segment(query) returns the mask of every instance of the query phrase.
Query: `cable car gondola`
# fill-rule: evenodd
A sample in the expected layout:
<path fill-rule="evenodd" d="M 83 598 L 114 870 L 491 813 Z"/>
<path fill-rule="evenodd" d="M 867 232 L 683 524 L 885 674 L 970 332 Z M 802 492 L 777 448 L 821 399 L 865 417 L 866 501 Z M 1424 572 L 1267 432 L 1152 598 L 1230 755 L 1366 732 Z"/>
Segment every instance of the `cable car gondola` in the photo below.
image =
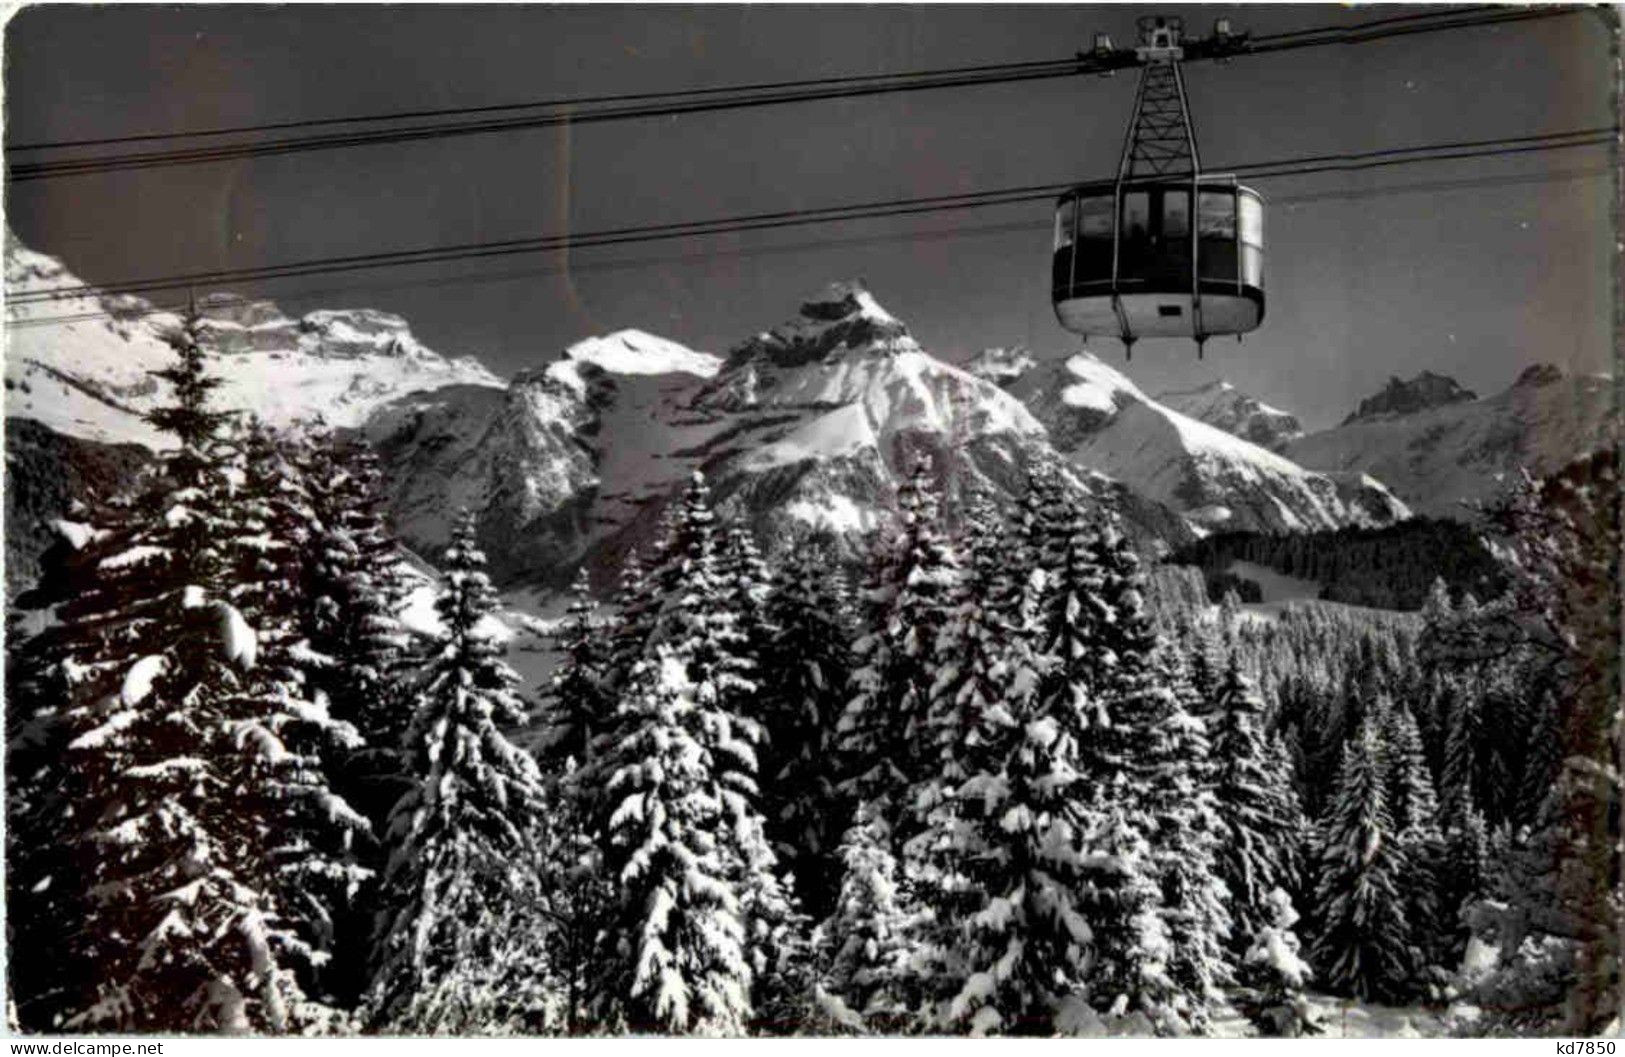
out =
<path fill-rule="evenodd" d="M 1142 45 L 1134 51 L 1142 73 L 1115 180 L 1081 184 L 1067 191 L 1057 201 L 1052 280 L 1053 305 L 1061 326 L 1080 335 L 1115 335 L 1131 355 L 1134 342 L 1144 337 L 1187 337 L 1197 341 L 1199 357 L 1209 336 L 1240 335 L 1258 328 L 1264 317 L 1263 262 L 1263 201 L 1259 194 L 1228 176 L 1202 174 L 1179 62 L 1183 55 L 1180 19 L 1139 19 Z M 1215 54 L 1231 40 L 1222 20 L 1213 41 L 1203 42 L 1204 54 Z M 1110 50 L 1109 40 L 1097 39 L 1097 53 Z"/>

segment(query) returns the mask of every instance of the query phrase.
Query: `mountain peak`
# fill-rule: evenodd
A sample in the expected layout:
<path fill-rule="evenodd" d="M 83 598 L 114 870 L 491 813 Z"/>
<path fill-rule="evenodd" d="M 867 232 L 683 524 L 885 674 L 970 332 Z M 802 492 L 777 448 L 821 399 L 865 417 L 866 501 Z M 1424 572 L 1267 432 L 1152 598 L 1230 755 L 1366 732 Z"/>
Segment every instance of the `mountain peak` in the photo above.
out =
<path fill-rule="evenodd" d="M 741 344 L 730 353 L 730 362 L 741 363 L 763 359 L 778 367 L 796 367 L 860 351 L 888 354 L 920 350 L 904 324 L 881 306 L 860 279 L 832 283 L 817 295 L 801 304 L 797 317 Z"/>
<path fill-rule="evenodd" d="M 680 372 L 706 377 L 714 375 L 721 363 L 718 357 L 690 349 L 674 341 L 636 329 L 628 328 L 607 335 L 590 337 L 572 345 L 564 352 L 564 358 L 573 362 L 590 364 L 610 373 L 646 375 Z"/>
<path fill-rule="evenodd" d="M 801 317 L 818 322 L 835 322 L 860 317 L 882 325 L 889 324 L 901 326 L 898 320 L 881 306 L 861 279 L 832 282 L 818 295 L 802 303 Z"/>
<path fill-rule="evenodd" d="M 517 383 L 546 378 L 564 384 L 581 396 L 587 392 L 587 379 L 598 374 L 630 376 L 648 376 L 686 374 L 708 379 L 716 374 L 722 363 L 719 357 L 690 349 L 679 343 L 638 329 L 628 328 L 605 335 L 588 337 L 569 346 L 560 357 L 538 369 L 522 372 L 514 378 Z M 583 376 L 582 367 L 587 367 L 587 374 Z"/>
<path fill-rule="evenodd" d="M 1221 378 L 1192 388 L 1165 391 L 1157 395 L 1157 401 L 1190 417 L 1272 450 L 1278 450 L 1285 444 L 1302 435 L 1302 425 L 1295 415 L 1264 403 L 1242 391 L 1226 379 Z"/>
<path fill-rule="evenodd" d="M 1002 387 L 1017 381 L 1037 365 L 1037 360 L 1026 348 L 1017 345 L 1008 348 L 1002 347 L 987 348 L 971 359 L 965 367 L 971 374 Z"/>
<path fill-rule="evenodd" d="M 1562 380 L 1565 374 L 1558 366 L 1548 363 L 1540 363 L 1532 365 L 1521 372 L 1513 384 L 1513 388 L 1540 388 Z"/>
<path fill-rule="evenodd" d="M 1362 401 L 1357 410 L 1344 421 L 1344 425 L 1375 418 L 1411 414 L 1451 404 L 1473 401 L 1479 399 L 1476 393 L 1463 387 L 1452 378 L 1425 370 L 1411 379 L 1403 381 L 1396 376 L 1391 376 L 1386 386 L 1377 394 Z"/>

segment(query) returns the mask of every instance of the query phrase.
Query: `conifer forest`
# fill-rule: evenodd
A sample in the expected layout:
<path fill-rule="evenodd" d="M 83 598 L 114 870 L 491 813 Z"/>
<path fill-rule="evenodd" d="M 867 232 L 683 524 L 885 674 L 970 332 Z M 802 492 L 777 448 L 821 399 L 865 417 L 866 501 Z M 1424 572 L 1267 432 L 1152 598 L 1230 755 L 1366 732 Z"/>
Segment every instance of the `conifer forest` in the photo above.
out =
<path fill-rule="evenodd" d="M 56 951 L 52 959 L 11 960 L 7 1017 L 22 1032 L 541 1035 L 1317 1035 L 1330 1000 L 1421 1009 L 1452 1035 L 1592 1035 L 1618 1028 L 1621 888 L 1617 457 L 1605 450 L 1540 479 L 1526 475 L 1478 510 L 1475 592 L 1437 578 L 1418 611 L 1304 604 L 1262 619 L 1238 597 L 1165 590 L 1169 571 L 1057 463 L 1028 466 L 1014 500 L 948 488 L 942 465 L 919 457 L 895 487 L 895 519 L 854 562 L 814 535 L 759 544 L 748 525 L 722 517 L 701 473 L 679 488 L 650 544 L 596 578 L 583 570 L 546 638 L 556 662 L 540 685 L 524 685 L 488 629 L 499 602 L 471 514 L 433 560 L 438 633 L 415 631 L 398 619 L 414 572 L 386 517 L 377 456 L 351 432 L 278 430 L 218 406 L 221 362 L 195 314 L 170 335 L 169 400 L 148 418 L 172 443 L 137 476 L 81 505 L 35 590 L 55 603 L 50 623 L 7 628 L 6 917 L 11 951 Z"/>

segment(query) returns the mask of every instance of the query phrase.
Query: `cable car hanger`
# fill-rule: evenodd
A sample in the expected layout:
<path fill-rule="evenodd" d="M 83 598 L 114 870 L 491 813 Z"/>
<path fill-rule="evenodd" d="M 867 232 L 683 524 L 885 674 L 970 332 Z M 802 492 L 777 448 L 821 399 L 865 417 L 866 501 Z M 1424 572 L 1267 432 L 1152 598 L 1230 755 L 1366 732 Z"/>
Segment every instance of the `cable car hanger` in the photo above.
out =
<path fill-rule="evenodd" d="M 1096 34 L 1092 58 L 1115 68 L 1139 65 L 1141 74 L 1114 180 L 1076 185 L 1058 199 L 1051 297 L 1060 325 L 1080 335 L 1107 334 L 1122 340 L 1127 357 L 1141 337 L 1191 337 L 1201 358 L 1210 336 L 1242 333 L 1258 328 L 1264 316 L 1262 197 L 1230 176 L 1203 174 L 1181 66 L 1183 59 L 1223 59 L 1247 51 L 1247 36 L 1232 33 L 1228 19 L 1219 19 L 1210 38 L 1185 39 L 1181 18 L 1146 16 L 1137 20 L 1139 43 L 1134 49 L 1114 49 L 1108 35 Z"/>

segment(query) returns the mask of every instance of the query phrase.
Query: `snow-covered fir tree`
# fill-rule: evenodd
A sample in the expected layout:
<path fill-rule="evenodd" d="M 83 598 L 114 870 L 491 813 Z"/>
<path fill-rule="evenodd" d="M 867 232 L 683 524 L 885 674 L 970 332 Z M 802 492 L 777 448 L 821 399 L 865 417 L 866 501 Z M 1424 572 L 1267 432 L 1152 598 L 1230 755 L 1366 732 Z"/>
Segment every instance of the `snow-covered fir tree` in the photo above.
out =
<path fill-rule="evenodd" d="M 561 774 L 568 759 L 584 765 L 597 735 L 607 721 L 612 704 L 606 685 L 608 658 L 604 642 L 605 627 L 597 617 L 598 606 L 592 596 L 588 574 L 584 568 L 577 575 L 570 589 L 570 602 L 553 639 L 561 658 L 550 678 L 542 701 L 542 735 L 539 754 L 551 773 Z"/>
<path fill-rule="evenodd" d="M 720 534 L 717 551 L 717 574 L 722 584 L 725 603 L 736 615 L 735 625 L 738 637 L 737 652 L 749 662 L 749 675 L 754 685 L 752 696 L 759 694 L 763 677 L 762 662 L 778 633 L 769 617 L 768 606 L 772 585 L 772 577 L 750 531 L 743 524 L 733 524 Z"/>
<path fill-rule="evenodd" d="M 332 717 L 329 696 L 313 685 L 313 673 L 330 669 L 326 659 L 314 656 L 302 627 L 300 606 L 307 584 L 307 562 L 320 529 L 304 475 L 290 456 L 289 445 L 259 421 L 252 421 L 237 441 L 240 477 L 224 506 L 231 532 L 224 549 L 231 572 L 227 596 L 256 633 L 255 665 L 232 700 L 234 741 L 262 749 L 247 762 L 250 773 L 243 796 L 263 799 L 258 810 L 281 823 L 268 837 L 272 866 L 284 902 L 312 944 L 336 956 L 319 978 L 324 990 L 352 1000 L 365 958 L 345 948 L 347 922 L 359 913 L 358 898 L 380 864 L 361 860 L 355 852 L 372 844 L 372 823 L 327 790 L 330 782 L 341 794 L 348 792 L 332 767 L 366 746 L 354 725 Z M 312 801 L 302 808 L 293 806 L 306 797 Z"/>
<path fill-rule="evenodd" d="M 1234 981 L 1233 959 L 1226 945 L 1231 935 L 1231 895 L 1222 878 L 1218 862 L 1221 846 L 1230 837 L 1221 815 L 1215 791 L 1215 770 L 1204 722 L 1186 709 L 1184 702 L 1191 697 L 1177 659 L 1166 646 L 1158 657 L 1157 679 L 1173 691 L 1160 705 L 1162 731 L 1147 742 L 1148 758 L 1149 803 L 1155 822 L 1151 837 L 1161 883 L 1163 911 L 1174 953 L 1168 971 L 1181 992 L 1182 1011 L 1192 1030 L 1205 1033 L 1210 1026 L 1212 1006 L 1222 1001 L 1221 989 Z"/>
<path fill-rule="evenodd" d="M 1030 492 L 1046 504 L 1042 512 L 1029 516 L 1028 522 L 1043 536 L 1039 559 L 1043 572 L 1043 587 L 1036 622 L 1037 650 L 1049 660 L 1040 691 L 1046 713 L 1065 718 L 1082 752 L 1090 752 L 1094 733 L 1106 725 L 1105 682 L 1112 662 L 1103 649 L 1103 628 L 1113 617 L 1104 600 L 1104 572 L 1098 560 L 1094 531 L 1077 500 L 1052 481 L 1040 476 L 1029 483 Z"/>
<path fill-rule="evenodd" d="M 936 647 L 961 570 L 957 552 L 942 533 L 927 461 L 919 460 L 899 491 L 900 534 L 880 547 L 861 597 L 862 629 L 854 644 L 848 702 L 837 724 L 837 749 L 844 774 L 840 789 L 850 802 L 866 804 L 900 856 L 903 843 L 916 831 L 911 799 L 919 784 L 935 778 L 936 757 L 928 733 L 932 688 L 941 667 Z"/>
<path fill-rule="evenodd" d="M 1178 987 L 1167 972 L 1173 953 L 1161 907 L 1161 897 L 1151 850 L 1141 828 L 1132 823 L 1123 807 L 1107 807 L 1100 822 L 1086 837 L 1082 899 L 1092 936 L 1088 983 L 1091 1001 L 1097 1011 L 1118 1019 L 1123 1032 L 1131 1034 L 1180 1034 L 1186 1028 L 1177 1003 Z M 1115 802 L 1114 791 L 1106 797 Z"/>
<path fill-rule="evenodd" d="M 763 736 L 759 721 L 741 712 L 755 690 L 753 661 L 744 652 L 737 611 L 728 603 L 729 586 L 719 571 L 717 535 L 704 478 L 696 472 L 671 518 L 643 610 L 651 615 L 648 645 L 604 738 L 601 771 L 607 778 L 597 823 L 607 838 L 606 868 L 617 881 L 607 924 L 612 951 L 598 1003 L 606 1014 L 638 1030 L 738 1034 L 759 1015 L 773 1019 L 800 996 L 803 923 L 781 876 L 760 815 L 756 752 Z"/>
<path fill-rule="evenodd" d="M 746 913 L 735 883 L 737 874 L 728 837 L 723 778 L 714 762 L 713 751 L 749 752 L 718 703 L 714 688 L 706 692 L 689 677 L 685 661 L 671 645 L 660 644 L 653 657 L 641 663 L 617 710 L 620 738 L 609 756 L 606 868 L 617 882 L 607 926 L 613 937 L 598 985 L 597 1013 L 607 1025 L 654 1033 L 741 1035 L 753 1014 L 751 997 L 754 975 L 747 949 Z"/>
<path fill-rule="evenodd" d="M 275 589 L 276 570 L 239 562 L 248 529 L 221 435 L 226 417 L 208 405 L 218 381 L 208 373 L 205 326 L 190 312 L 169 339 L 178 361 L 154 374 L 170 386 L 171 399 L 148 419 L 178 442 L 131 500 L 107 505 L 72 573 L 73 598 L 57 612 L 61 623 L 38 643 L 61 697 L 46 708 L 58 718 L 62 752 L 54 792 L 37 806 L 54 831 L 55 853 L 12 865 L 42 899 L 24 907 L 43 916 L 40 939 L 53 933 L 46 993 L 25 991 L 18 1006 L 38 1028 L 125 1031 L 299 1031 L 326 1024 L 331 1016 L 307 998 L 304 983 L 325 956 L 311 905 L 290 905 L 289 871 L 307 878 L 343 868 L 323 856 L 358 819 L 330 790 L 295 735 L 326 723 L 276 656 L 260 667 L 259 638 L 235 603 Z M 273 654 L 286 644 L 268 627 Z"/>
<path fill-rule="evenodd" d="M 1099 628 L 1099 648 L 1107 663 L 1101 688 L 1105 720 L 1086 741 L 1085 765 L 1093 781 L 1110 790 L 1111 806 L 1125 826 L 1138 831 L 1147 843 L 1153 877 L 1158 886 L 1157 910 L 1169 938 L 1167 973 L 1174 986 L 1169 1009 L 1158 1014 L 1188 1030 L 1206 1030 L 1210 1006 L 1231 974 L 1222 944 L 1229 935 L 1228 894 L 1214 867 L 1219 822 L 1208 773 L 1205 729 L 1184 708 L 1179 687 L 1181 672 L 1158 638 L 1144 603 L 1145 575 L 1125 536 L 1108 522 L 1094 535 L 1093 548 L 1102 571 L 1101 598 L 1112 617 Z"/>
<path fill-rule="evenodd" d="M 900 880 L 889 837 L 861 805 L 838 850 L 843 871 L 834 911 L 819 931 L 819 985 L 826 1003 L 835 1007 L 827 1016 L 836 1027 L 888 1035 L 911 1025 L 912 1013 L 903 983 L 911 953 L 914 910 L 900 889 Z"/>
<path fill-rule="evenodd" d="M 1264 898 L 1271 914 L 1267 923 L 1258 929 L 1244 958 L 1239 975 L 1246 989 L 1240 997 L 1240 1005 L 1262 1035 L 1276 1037 L 1298 1037 L 1320 1033 L 1322 1029 L 1305 992 L 1313 975 L 1311 967 L 1301 956 L 1299 939 L 1294 930 L 1299 918 L 1286 891 L 1276 887 Z"/>
<path fill-rule="evenodd" d="M 1217 768 L 1214 793 L 1220 818 L 1227 828 L 1218 850 L 1218 873 L 1231 894 L 1232 937 L 1238 954 L 1245 954 L 1258 930 L 1273 916 L 1265 898 L 1277 886 L 1291 892 L 1298 884 L 1293 869 L 1297 833 L 1295 795 L 1285 771 L 1285 761 L 1272 753 L 1263 730 L 1263 703 L 1251 681 L 1241 671 L 1233 654 L 1221 684 L 1211 741 Z"/>
<path fill-rule="evenodd" d="M 476 538 L 474 516 L 460 517 L 442 563 L 443 586 L 435 607 L 443 628 L 438 650 L 422 676 L 403 752 L 415 784 L 392 810 L 387 838 L 389 852 L 375 952 L 376 970 L 367 1002 L 369 1020 L 382 1027 L 422 1032 L 464 1032 L 472 1027 L 450 1015 L 466 1007 L 457 992 L 484 986 L 482 975 L 508 939 L 497 926 L 512 901 L 525 898 L 532 880 L 523 865 L 531 860 L 537 824 L 547 817 L 543 786 L 535 761 L 506 737 L 502 730 L 526 722 L 526 710 L 515 688 L 519 678 L 504 662 L 486 623 L 498 604 Z"/>
<path fill-rule="evenodd" d="M 313 521 L 302 594 L 313 684 L 327 696 L 335 716 L 355 725 L 369 751 L 353 761 L 346 789 L 380 821 L 405 787 L 388 779 L 399 770 L 399 760 L 391 758 L 411 719 L 407 677 L 416 664 L 407 632 L 398 618 L 409 590 L 398 542 L 387 525 L 378 459 L 365 442 L 320 429 L 304 438 L 292 454 L 303 478 Z"/>
<path fill-rule="evenodd" d="M 1016 693 L 1033 693 L 1036 674 L 1020 629 L 1012 629 L 995 600 L 1002 594 L 1003 571 L 995 558 L 1000 526 L 991 506 L 972 500 L 968 507 L 959 548 L 967 560 L 949 591 L 946 614 L 934 648 L 938 659 L 919 736 L 924 743 L 919 775 L 908 797 L 904 816 L 911 836 L 904 841 L 902 865 L 914 898 L 929 912 L 920 919 L 911 966 L 911 986 L 925 1026 L 932 1028 L 955 1015 L 947 1006 L 973 969 L 964 963 L 960 934 L 966 920 L 975 915 L 986 894 L 985 878 L 973 877 L 972 861 L 987 851 L 979 847 L 976 806 L 967 785 L 982 786 L 1003 769 L 1003 713 L 991 715 Z"/>
<path fill-rule="evenodd" d="M 1411 932 L 1402 889 L 1408 872 L 1390 810 L 1376 717 L 1367 715 L 1345 747 L 1338 775 L 1337 796 L 1319 827 L 1315 915 L 1317 927 L 1311 958 L 1325 984 L 1336 992 L 1368 1000 L 1397 1001 L 1408 997 L 1414 971 Z"/>
<path fill-rule="evenodd" d="M 1088 813 L 1073 718 L 1046 713 L 1045 706 L 1066 705 L 1065 698 L 1039 696 L 1043 661 L 1032 650 L 1033 635 L 1006 620 L 1030 606 L 988 608 L 1000 592 L 979 590 L 972 579 L 945 634 L 948 650 L 965 665 L 959 679 L 944 678 L 942 689 L 955 695 L 941 714 L 961 725 L 956 756 L 963 775 L 929 822 L 935 856 L 946 876 L 964 879 L 962 906 L 935 899 L 932 907 L 946 920 L 933 932 L 944 950 L 938 962 L 951 973 L 945 1001 L 934 1022 L 942 1030 L 1046 1036 L 1069 1030 L 1067 1018 L 1087 994 L 1092 935 L 1083 906 L 1084 855 L 1077 821 Z M 973 546 L 973 568 L 985 569 L 997 538 L 996 527 L 984 524 Z"/>
<path fill-rule="evenodd" d="M 1444 922 L 1440 920 L 1440 892 L 1445 866 L 1445 842 L 1439 823 L 1439 809 L 1432 778 L 1429 772 L 1418 724 L 1408 708 L 1398 704 L 1387 711 L 1388 721 L 1385 733 L 1389 759 L 1389 799 L 1394 825 L 1394 835 L 1407 865 L 1404 893 L 1407 919 L 1411 924 L 1418 968 L 1443 961 Z"/>
<path fill-rule="evenodd" d="M 769 837 L 807 912 L 819 921 L 832 912 L 841 877 L 841 863 L 837 851 L 843 821 L 851 811 L 838 794 L 834 750 L 835 727 L 844 705 L 852 636 L 847 617 L 847 601 L 839 592 L 840 583 L 829 575 L 831 560 L 819 550 L 805 544 L 792 546 L 784 556 L 768 604 L 768 621 L 775 630 L 761 664 L 759 706 L 766 733 L 760 758 L 762 807 Z"/>

